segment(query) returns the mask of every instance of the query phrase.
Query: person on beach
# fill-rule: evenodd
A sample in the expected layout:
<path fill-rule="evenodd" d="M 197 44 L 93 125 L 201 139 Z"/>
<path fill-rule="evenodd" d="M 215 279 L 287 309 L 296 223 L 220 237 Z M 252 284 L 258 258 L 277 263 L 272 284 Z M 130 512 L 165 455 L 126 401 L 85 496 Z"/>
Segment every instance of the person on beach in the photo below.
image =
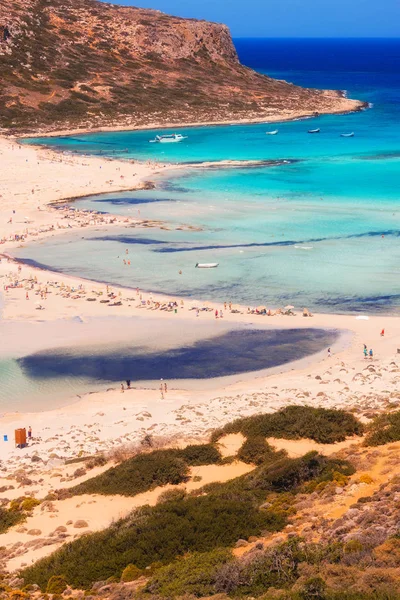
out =
<path fill-rule="evenodd" d="M 26 292 L 26 300 L 29 300 L 29 294 L 30 293 Z"/>
<path fill-rule="evenodd" d="M 328 354 L 328 358 L 332 357 L 331 356 L 331 348 L 328 348 L 328 352 L 327 350 Z"/>
<path fill-rule="evenodd" d="M 131 389 L 131 380 L 129 379 L 126 380 L 127 388 L 127 389 Z"/>
<path fill-rule="evenodd" d="M 164 399 L 164 390 L 163 379 L 161 379 L 160 382 L 160 387 L 161 399 Z"/>
<path fill-rule="evenodd" d="M 30 425 L 28 428 L 28 439 L 31 440 L 32 438 L 32 429 Z"/>
<path fill-rule="evenodd" d="M 367 347 L 368 346 L 364 345 L 364 351 L 363 349 L 364 354 L 364 358 L 367 358 L 368 356 L 368 352 Z"/>
<path fill-rule="evenodd" d="M 371 348 L 369 351 L 369 357 L 371 361 L 373 358 L 373 351 Z"/>
<path fill-rule="evenodd" d="M 124 393 L 124 388 L 125 390 L 124 386 L 123 382 L 122 384 L 121 382 L 121 393 Z"/>
<path fill-rule="evenodd" d="M 215 318 L 218 319 L 218 311 L 216 308 L 215 313 Z"/>
<path fill-rule="evenodd" d="M 384 338 L 385 332 L 385 331 L 386 330 L 382 329 L 380 334 L 382 338 L 383 336 Z"/>

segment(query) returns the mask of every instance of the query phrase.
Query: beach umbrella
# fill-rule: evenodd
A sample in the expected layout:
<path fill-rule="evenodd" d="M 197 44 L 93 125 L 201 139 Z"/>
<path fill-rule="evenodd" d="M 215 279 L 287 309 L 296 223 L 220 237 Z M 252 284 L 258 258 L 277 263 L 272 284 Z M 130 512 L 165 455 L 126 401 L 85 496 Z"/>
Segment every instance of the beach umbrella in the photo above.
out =
<path fill-rule="evenodd" d="M 288 305 L 284 307 L 284 310 L 290 310 L 295 308 L 295 307 L 291 305 Z"/>
<path fill-rule="evenodd" d="M 357 321 L 358 320 L 369 320 L 369 317 L 368 316 L 360 315 L 355 317 Z"/>

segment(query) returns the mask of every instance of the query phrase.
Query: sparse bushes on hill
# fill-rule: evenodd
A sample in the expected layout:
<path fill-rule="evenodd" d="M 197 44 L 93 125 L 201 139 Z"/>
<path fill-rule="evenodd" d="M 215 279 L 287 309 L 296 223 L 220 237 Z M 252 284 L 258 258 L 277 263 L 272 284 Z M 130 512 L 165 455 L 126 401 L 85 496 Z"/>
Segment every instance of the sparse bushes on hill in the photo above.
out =
<path fill-rule="evenodd" d="M 153 507 L 143 507 L 128 518 L 101 532 L 85 536 L 67 545 L 49 557 L 28 568 L 23 572 L 26 582 L 39 583 L 44 589 L 51 575 L 62 572 L 73 587 L 88 587 L 95 581 L 113 576 L 120 578 L 122 572 L 128 564 L 134 564 L 141 570 L 158 561 L 167 564 L 188 552 L 209 552 L 214 549 L 232 546 L 239 539 L 259 535 L 264 532 L 281 530 L 287 524 L 287 491 L 294 492 L 300 489 L 302 484 L 312 478 L 320 480 L 332 478 L 336 472 L 351 473 L 351 466 L 344 461 L 330 460 L 313 452 L 300 459 L 284 458 L 270 464 L 262 465 L 249 474 L 224 483 L 209 484 L 186 498 L 170 499 Z M 274 493 L 270 508 L 259 509 L 269 493 Z M 285 498 L 285 503 L 279 504 L 279 497 Z M 142 457 L 158 455 L 159 451 Z"/>
<path fill-rule="evenodd" d="M 383 414 L 376 417 L 367 429 L 366 439 L 364 441 L 364 445 L 369 446 L 377 446 L 398 441 L 400 440 L 400 411 L 395 411 L 397 412 Z"/>
<path fill-rule="evenodd" d="M 265 438 L 272 437 L 287 439 L 295 439 L 308 438 L 320 443 L 332 443 L 345 440 L 348 436 L 361 435 L 364 429 L 362 424 L 350 413 L 341 410 L 296 406 L 289 406 L 275 413 L 258 415 L 239 419 L 214 432 L 211 441 L 216 442 L 224 435 L 232 433 L 241 433 L 248 438 L 261 436 Z"/>
<path fill-rule="evenodd" d="M 69 584 L 77 587 L 89 588 L 93 582 L 113 576 L 119 578 L 128 564 L 133 564 L 142 569 L 157 561 L 167 564 L 176 558 L 190 552 L 207 552 L 219 547 L 227 547 L 233 545 L 239 538 L 247 538 L 251 535 L 258 535 L 263 531 L 278 531 L 287 523 L 283 517 L 267 510 L 263 511 L 259 510 L 252 494 L 245 494 L 239 499 L 210 494 L 206 496 L 190 497 L 179 501 L 163 503 L 154 507 L 144 507 L 134 512 L 132 516 L 117 523 L 104 531 L 84 536 L 69 544 L 23 571 L 23 576 L 26 583 L 38 583 L 44 590 L 51 575 L 62 572 Z"/>

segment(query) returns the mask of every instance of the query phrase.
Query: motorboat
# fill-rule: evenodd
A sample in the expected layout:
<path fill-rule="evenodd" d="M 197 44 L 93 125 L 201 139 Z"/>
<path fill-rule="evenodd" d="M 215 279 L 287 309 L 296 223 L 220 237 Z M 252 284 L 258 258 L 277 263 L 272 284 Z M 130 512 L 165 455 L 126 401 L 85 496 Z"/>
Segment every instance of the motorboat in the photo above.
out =
<path fill-rule="evenodd" d="M 320 133 L 320 128 L 318 128 L 314 129 L 308 130 L 308 133 L 313 134 Z"/>
<path fill-rule="evenodd" d="M 278 134 L 278 129 L 275 130 L 266 132 L 266 135 L 274 135 Z"/>
<path fill-rule="evenodd" d="M 354 132 L 350 132 L 352 133 L 344 133 L 340 134 L 340 137 L 354 137 Z"/>
<path fill-rule="evenodd" d="M 180 142 L 186 139 L 187 139 L 188 136 L 184 136 L 180 134 L 170 134 L 166 135 L 157 135 L 154 140 L 150 140 L 151 143 L 175 143 Z"/>
<path fill-rule="evenodd" d="M 196 263 L 195 267 L 198 268 L 215 268 L 219 266 L 219 263 Z"/>

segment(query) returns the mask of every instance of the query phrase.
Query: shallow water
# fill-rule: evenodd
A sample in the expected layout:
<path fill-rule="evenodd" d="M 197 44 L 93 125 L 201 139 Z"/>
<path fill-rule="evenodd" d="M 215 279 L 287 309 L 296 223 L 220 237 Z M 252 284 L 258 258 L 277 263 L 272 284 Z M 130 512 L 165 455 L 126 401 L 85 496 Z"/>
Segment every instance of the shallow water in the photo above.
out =
<path fill-rule="evenodd" d="M 183 143 L 167 145 L 147 143 L 158 131 L 105 133 L 37 140 L 69 151 L 185 163 L 192 161 L 233 159 L 292 160 L 286 164 L 253 168 L 194 170 L 159 181 L 156 190 L 91 197 L 78 202 L 84 208 L 167 221 L 172 229 L 184 223 L 200 226 L 203 231 L 146 231 L 122 230 L 81 239 L 68 237 L 63 241 L 51 241 L 18 251 L 17 255 L 57 269 L 91 278 L 175 294 L 253 304 L 281 305 L 289 303 L 321 311 L 344 312 L 394 312 L 400 307 L 400 213 L 399 209 L 400 155 L 400 42 L 396 40 L 242 40 L 237 43 L 242 61 L 274 76 L 303 85 L 324 88 L 347 89 L 350 96 L 373 103 L 373 109 L 354 114 L 267 125 L 192 128 L 184 131 L 190 136 Z M 194 269 L 195 262 L 219 262 L 219 268 L 205 273 Z M 128 247 L 132 266 L 125 269 L 122 260 Z M 355 131 L 355 138 L 342 138 L 339 133 Z M 278 136 L 266 136 L 265 131 L 279 128 Z M 309 135 L 306 130 L 321 127 L 321 134 Z"/>
<path fill-rule="evenodd" d="M 110 383 L 116 383 L 130 379 L 136 382 L 164 379 L 170 380 L 215 378 L 262 370 L 282 365 L 320 351 L 335 342 L 339 336 L 338 332 L 318 329 L 294 329 L 284 330 L 271 330 L 244 329 L 232 331 L 204 340 L 200 340 L 192 345 L 175 348 L 163 351 L 146 351 L 134 344 L 112 349 L 99 346 L 92 349 L 43 351 L 20 358 L 17 362 L 26 375 L 33 379 L 43 380 L 75 377 Z"/>

